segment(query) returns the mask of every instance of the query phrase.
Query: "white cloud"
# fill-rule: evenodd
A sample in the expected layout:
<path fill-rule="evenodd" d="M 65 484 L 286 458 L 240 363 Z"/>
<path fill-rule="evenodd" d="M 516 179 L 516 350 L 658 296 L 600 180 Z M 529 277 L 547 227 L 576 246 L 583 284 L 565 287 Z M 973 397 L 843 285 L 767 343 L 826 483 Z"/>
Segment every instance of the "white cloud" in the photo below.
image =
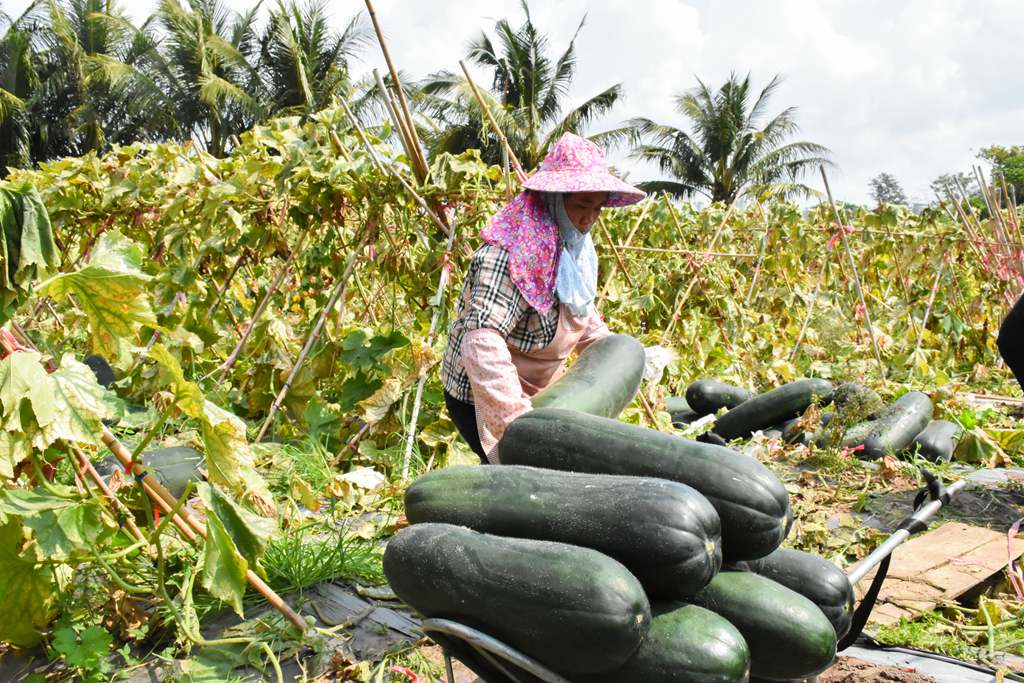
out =
<path fill-rule="evenodd" d="M 983 145 L 1023 143 L 1024 69 L 1019 68 L 1019 27 L 1024 24 L 1024 4 L 1016 0 L 907 0 L 895 3 L 881 0 L 646 0 L 568 0 L 543 3 L 533 0 L 533 20 L 550 35 L 553 48 L 562 49 L 585 12 L 588 20 L 577 43 L 579 64 L 570 107 L 615 82 L 623 82 L 627 97 L 598 128 L 610 127 L 637 114 L 675 125 L 685 124 L 673 111 L 673 96 L 693 86 L 698 75 L 710 85 L 719 85 L 731 71 L 750 72 L 760 87 L 777 72 L 787 77 L 773 101 L 772 111 L 796 105 L 802 137 L 831 147 L 838 167 L 833 183 L 837 195 L 853 201 L 868 201 L 868 180 L 882 170 L 894 173 L 912 197 L 928 199 L 928 182 L 942 172 L 967 169 Z M 517 26 L 522 18 L 518 0 L 415 2 L 411 0 L 376 0 L 375 7 L 397 66 L 415 79 L 440 69 L 457 70 L 468 40 L 503 16 Z M 328 4 L 339 27 L 364 6 L 360 1 Z M 365 68 L 385 66 L 376 44 L 362 57 Z M 132 15 L 139 20 L 156 5 L 153 0 L 140 0 L 131 5 Z M 2 3 L 9 14 L 18 14 L 27 4 L 26 0 Z M 634 179 L 652 176 L 652 171 L 628 163 Z M 243 9 L 249 2 L 228 0 L 228 5 Z"/>

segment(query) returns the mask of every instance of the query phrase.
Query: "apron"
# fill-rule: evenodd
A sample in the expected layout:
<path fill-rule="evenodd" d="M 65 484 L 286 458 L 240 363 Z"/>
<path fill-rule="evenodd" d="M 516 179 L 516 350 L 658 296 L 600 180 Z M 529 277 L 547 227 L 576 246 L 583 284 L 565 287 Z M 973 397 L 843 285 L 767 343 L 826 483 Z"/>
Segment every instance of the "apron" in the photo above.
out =
<path fill-rule="evenodd" d="M 528 396 L 532 396 L 547 387 L 560 377 L 564 371 L 565 362 L 576 346 L 586 329 L 590 316 L 576 318 L 564 304 L 560 304 L 560 308 L 555 336 L 549 344 L 538 350 L 526 353 L 510 348 L 511 359 L 516 368 L 522 388 Z"/>

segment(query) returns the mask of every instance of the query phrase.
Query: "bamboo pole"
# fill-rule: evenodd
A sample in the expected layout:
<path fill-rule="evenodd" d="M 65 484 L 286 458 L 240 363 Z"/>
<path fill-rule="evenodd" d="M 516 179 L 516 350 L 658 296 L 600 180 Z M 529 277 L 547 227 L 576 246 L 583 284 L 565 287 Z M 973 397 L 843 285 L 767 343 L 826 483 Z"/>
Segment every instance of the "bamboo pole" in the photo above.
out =
<path fill-rule="evenodd" d="M 410 110 L 400 83 L 397 71 L 394 66 L 375 12 L 371 0 L 364 0 L 369 14 L 380 46 L 393 82 L 396 86 L 397 96 L 408 127 L 413 147 L 413 164 L 418 184 L 422 184 L 427 177 L 428 169 L 425 159 L 420 148 L 419 140 L 413 122 Z"/>
<path fill-rule="evenodd" d="M 398 134 L 407 156 L 414 165 L 416 164 L 413 148 L 414 143 L 404 122 L 399 115 L 395 104 L 390 96 L 380 75 L 377 69 L 373 69 L 372 73 L 381 96 L 384 107 Z"/>
<path fill-rule="evenodd" d="M 449 273 L 449 261 L 455 239 L 456 229 L 456 221 L 450 221 L 451 228 L 442 261 L 441 272 L 432 302 L 434 307 L 426 343 L 428 347 L 432 345 L 441 313 L 444 309 L 443 298 L 447 285 Z M 401 477 L 402 482 L 407 482 L 421 403 L 427 375 L 424 367 L 420 370 L 407 432 L 402 464 Z"/>
<path fill-rule="evenodd" d="M 864 295 L 859 274 L 846 233 L 845 227 L 837 207 L 833 199 L 823 164 L 819 169 L 824 182 L 830 205 L 837 222 L 841 239 L 848 257 L 855 286 L 864 312 L 866 324 L 883 382 L 886 378 L 885 369 L 877 343 L 870 315 Z"/>
<path fill-rule="evenodd" d="M 824 280 L 828 265 L 831 259 L 830 248 L 826 246 L 826 254 L 823 256 L 817 279 L 806 314 L 793 349 L 790 354 L 789 359 L 791 363 L 795 359 L 807 330 L 812 317 L 821 286 Z"/>
<path fill-rule="evenodd" d="M 316 341 L 320 336 L 328 314 L 333 308 L 339 297 L 344 301 L 344 294 L 347 289 L 348 279 L 351 273 L 358 255 L 358 251 L 354 249 L 349 256 L 343 273 L 335 284 L 326 304 L 320 313 L 284 384 L 281 388 L 271 406 L 268 414 L 256 438 L 257 443 L 262 440 L 287 395 L 294 380 Z M 341 309 L 344 311 L 344 302 Z"/>
<path fill-rule="evenodd" d="M 101 426 L 101 439 L 116 457 L 126 471 L 130 472 L 145 491 L 167 514 L 173 514 L 173 521 L 189 540 L 194 542 L 196 536 L 206 539 L 205 529 L 183 509 L 174 514 L 176 500 L 166 488 L 158 481 L 138 462 L 133 460 L 131 453 L 112 433 L 106 426 Z M 250 569 L 246 573 L 247 582 L 281 613 L 304 634 L 308 626 L 303 618 L 297 613 L 271 588 Z M 85 455 L 72 446 L 76 456 L 87 460 Z M 37 350 L 30 340 L 25 336 L 28 348 Z M 105 488 L 109 495 L 114 495 L 104 483 L 101 490 Z M 97 484 L 103 479 L 96 473 Z M 50 360 L 48 370 L 55 367 Z M 96 471 L 90 466 L 86 471 Z M 141 531 L 136 527 L 136 531 L 141 535 Z"/>
<path fill-rule="evenodd" d="M 527 176 L 506 137 L 497 123 L 472 79 L 464 62 L 460 59 L 459 64 L 463 71 L 473 94 L 487 120 L 507 152 L 518 179 L 520 183 L 525 182 Z"/>
<path fill-rule="evenodd" d="M 216 312 L 232 280 L 242 265 L 248 254 L 248 250 L 244 250 L 238 258 L 219 290 L 215 299 L 209 310 L 209 317 L 212 317 Z"/>
<path fill-rule="evenodd" d="M 632 251 L 656 254 L 682 255 L 746 259 L 755 259 L 760 255 L 756 253 L 708 251 L 688 249 L 677 249 L 646 247 L 628 245 L 621 243 L 617 243 L 613 245 L 620 251 Z"/>
<path fill-rule="evenodd" d="M 917 340 L 912 358 L 915 358 L 922 345 L 924 335 L 936 296 L 941 277 L 947 261 L 942 260 L 934 281 L 926 308 L 919 334 L 917 336 Z M 908 376 L 908 380 L 913 377 L 915 365 L 911 362 Z"/>
<path fill-rule="evenodd" d="M 250 320 L 238 342 L 229 356 L 219 368 L 215 370 L 211 374 L 218 373 L 218 381 L 222 381 L 236 361 L 260 318 L 268 306 L 271 299 L 278 289 L 283 279 L 291 270 L 293 261 L 304 243 L 310 231 L 305 229 L 301 234 L 296 244 L 290 253 L 286 261 L 278 272 Z"/>
<path fill-rule="evenodd" d="M 442 222 L 435 212 L 409 183 L 402 176 L 392 165 L 381 160 L 373 148 L 358 121 L 343 99 L 340 103 L 353 126 L 361 143 L 375 165 L 382 174 L 389 174 L 396 178 L 403 187 L 420 207 L 430 218 L 435 225 L 447 236 L 450 229 Z M 336 135 L 332 130 L 331 135 Z M 427 237 L 422 234 L 423 239 Z"/>
<path fill-rule="evenodd" d="M 598 225 L 607 243 L 612 250 L 615 261 L 622 273 L 631 289 L 635 289 L 636 287 L 631 278 L 619 252 L 617 246 L 612 240 L 611 236 L 603 222 L 598 219 Z M 606 296 L 610 283 L 615 271 L 614 266 L 606 277 L 605 283 L 598 298 L 598 306 L 602 303 Z"/>
<path fill-rule="evenodd" d="M 176 500 L 141 464 L 132 460 L 131 455 L 124 446 L 108 429 L 103 427 L 102 440 L 118 459 L 126 470 L 143 483 L 147 492 L 166 514 L 170 514 L 173 510 Z M 246 575 L 247 582 L 302 632 L 306 631 L 307 625 L 300 615 L 296 612 L 252 570 L 248 568 Z M 206 529 L 183 508 L 177 514 L 186 527 L 191 529 L 193 537 L 197 536 L 206 540 Z"/>
<path fill-rule="evenodd" d="M 754 272 L 751 279 L 751 283 L 745 298 L 745 305 L 749 305 L 753 296 L 760 273 L 767 251 L 767 246 L 770 240 L 771 226 L 766 218 L 766 226 L 765 233 L 762 239 L 761 245 Z M 764 216 L 762 211 L 762 218 Z"/>

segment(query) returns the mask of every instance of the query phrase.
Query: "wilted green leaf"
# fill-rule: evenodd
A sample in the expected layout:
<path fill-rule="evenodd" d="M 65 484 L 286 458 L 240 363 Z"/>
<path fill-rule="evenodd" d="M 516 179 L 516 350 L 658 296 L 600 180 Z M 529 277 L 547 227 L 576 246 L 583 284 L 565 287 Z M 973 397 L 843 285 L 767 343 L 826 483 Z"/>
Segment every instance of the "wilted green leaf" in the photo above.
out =
<path fill-rule="evenodd" d="M 239 616 L 244 616 L 242 603 L 247 583 L 246 576 L 249 564 L 240 553 L 218 517 L 210 514 L 207 519 L 205 544 L 203 554 L 203 571 L 201 583 L 213 596 L 231 605 Z"/>
<path fill-rule="evenodd" d="M 169 376 L 169 384 L 176 400 L 176 406 L 187 415 L 200 422 L 200 429 L 204 443 L 205 457 L 210 482 L 224 486 L 237 495 L 250 498 L 265 512 L 273 512 L 273 498 L 264 480 L 255 469 L 252 453 L 246 437 L 245 424 L 241 419 L 206 399 L 199 387 L 195 383 L 187 381 L 177 360 L 161 344 L 155 344 L 149 355 L 162 366 Z"/>
<path fill-rule="evenodd" d="M 241 554 L 254 569 L 259 567 L 259 560 L 268 542 L 276 530 L 276 524 L 274 520 L 258 516 L 239 506 L 216 486 L 200 482 L 198 490 L 205 507 L 207 515 L 215 514 Z"/>
<path fill-rule="evenodd" d="M 368 424 L 372 425 L 384 419 L 394 404 L 402 398 L 403 384 L 397 378 L 389 378 L 383 382 L 383 386 L 372 395 L 358 404 L 362 409 L 362 419 Z"/>

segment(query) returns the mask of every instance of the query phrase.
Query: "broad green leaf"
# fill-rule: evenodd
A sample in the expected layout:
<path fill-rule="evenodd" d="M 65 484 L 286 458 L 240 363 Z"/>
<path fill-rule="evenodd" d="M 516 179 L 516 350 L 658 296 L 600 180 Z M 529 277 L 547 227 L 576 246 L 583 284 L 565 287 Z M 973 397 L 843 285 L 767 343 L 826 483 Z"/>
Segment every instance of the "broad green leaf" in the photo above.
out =
<path fill-rule="evenodd" d="M 88 263 L 76 271 L 57 275 L 38 286 L 41 294 L 62 300 L 72 295 L 86 314 L 90 330 L 90 348 L 99 353 L 116 354 L 119 361 L 130 362 L 131 341 L 136 339 L 140 326 L 157 327 L 157 321 L 151 307 L 147 284 L 151 278 L 141 270 L 142 249 L 114 230 L 105 233 L 99 238 Z"/>
<path fill-rule="evenodd" d="M 117 416 L 119 403 L 114 395 L 99 385 L 90 369 L 69 355 L 64 357 L 60 367 L 53 373 L 47 373 L 41 364 L 42 356 L 36 352 L 29 351 L 15 353 L 0 361 L 0 403 L 3 417 L 0 435 L 0 476 L 11 477 L 15 466 L 29 455 L 29 446 L 41 451 L 60 438 L 77 443 L 99 444 L 102 431 L 102 420 Z"/>
<path fill-rule="evenodd" d="M 246 577 L 248 566 L 246 559 L 241 555 L 217 515 L 208 515 L 206 529 L 207 534 L 204 546 L 202 584 L 213 596 L 231 605 L 239 616 L 244 617 L 242 602 L 247 584 Z"/>
<path fill-rule="evenodd" d="M 395 330 L 383 335 L 377 335 L 371 338 L 364 330 L 355 330 L 347 335 L 342 342 L 343 351 L 340 356 L 340 360 L 348 366 L 355 370 L 362 369 L 370 369 L 380 364 L 384 355 L 393 350 L 409 344 L 409 340 L 399 332 Z"/>
<path fill-rule="evenodd" d="M 217 486 L 201 483 L 197 489 L 204 504 L 207 515 L 214 514 L 218 517 L 239 551 L 252 568 L 256 568 L 268 542 L 276 531 L 276 524 L 274 520 L 256 515 L 238 505 Z"/>
<path fill-rule="evenodd" d="M 0 642 L 7 642 L 20 647 L 31 647 L 42 639 L 41 631 L 45 629 L 54 615 L 54 604 L 56 593 L 53 576 L 48 568 L 38 566 L 33 559 L 26 559 L 20 552 L 23 541 L 21 521 L 13 518 L 0 526 L 0 584 L 3 588 L 0 592 Z"/>
<path fill-rule="evenodd" d="M 0 501 L 0 509 L 6 514 L 20 517 L 24 526 L 32 530 L 39 559 L 62 560 L 90 553 L 93 545 L 99 544 L 115 530 L 106 524 L 97 502 L 89 499 L 72 499 L 56 496 L 43 489 L 12 489 Z M 67 487 L 63 487 L 69 496 L 74 496 L 74 491 Z"/>
<path fill-rule="evenodd" d="M 107 671 L 112 665 L 106 661 L 110 648 L 113 643 L 113 638 L 107 630 L 99 626 L 91 626 L 79 632 L 71 626 L 64 626 L 56 630 L 53 642 L 54 649 L 61 654 L 64 661 L 69 667 L 98 671 Z"/>

